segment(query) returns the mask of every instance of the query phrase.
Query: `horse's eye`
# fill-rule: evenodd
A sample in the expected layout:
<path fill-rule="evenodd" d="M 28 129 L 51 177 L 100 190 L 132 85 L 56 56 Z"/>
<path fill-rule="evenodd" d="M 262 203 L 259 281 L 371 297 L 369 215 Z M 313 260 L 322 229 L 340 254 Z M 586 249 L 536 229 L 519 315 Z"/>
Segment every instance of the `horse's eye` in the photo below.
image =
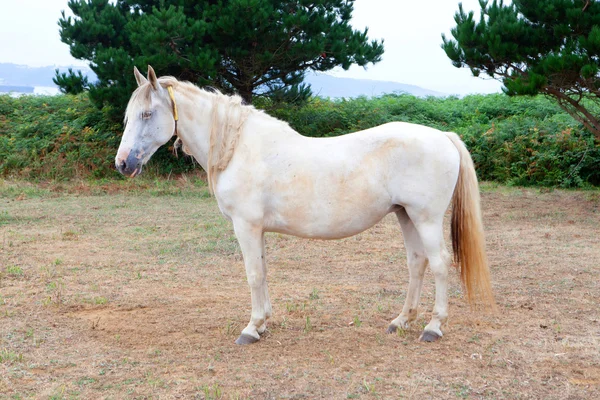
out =
<path fill-rule="evenodd" d="M 141 114 L 142 119 L 147 120 L 145 119 L 150 119 L 152 116 L 152 112 L 150 111 L 146 111 Z"/>

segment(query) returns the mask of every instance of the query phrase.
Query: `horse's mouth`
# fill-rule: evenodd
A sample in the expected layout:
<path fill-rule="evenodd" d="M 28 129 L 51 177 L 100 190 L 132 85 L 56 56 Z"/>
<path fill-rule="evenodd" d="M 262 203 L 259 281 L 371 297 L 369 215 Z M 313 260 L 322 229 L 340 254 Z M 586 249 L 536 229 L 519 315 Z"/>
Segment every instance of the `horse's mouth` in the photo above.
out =
<path fill-rule="evenodd" d="M 142 168 L 140 165 L 140 167 L 135 169 L 131 174 L 131 175 L 128 176 L 131 178 L 133 178 L 138 175 L 142 172 Z"/>
<path fill-rule="evenodd" d="M 123 175 L 130 178 L 134 178 L 142 173 L 143 166 L 149 157 L 145 151 L 130 151 L 125 159 L 117 157 L 115 161 L 115 165 L 117 170 Z"/>

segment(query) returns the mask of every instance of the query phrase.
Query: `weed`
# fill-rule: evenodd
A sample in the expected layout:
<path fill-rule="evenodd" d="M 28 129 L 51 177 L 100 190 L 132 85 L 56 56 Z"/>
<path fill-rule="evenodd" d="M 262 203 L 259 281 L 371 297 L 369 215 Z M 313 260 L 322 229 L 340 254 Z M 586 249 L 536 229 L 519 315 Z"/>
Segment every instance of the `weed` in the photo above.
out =
<path fill-rule="evenodd" d="M 319 294 L 318 289 L 314 288 L 313 289 L 310 295 L 309 294 L 309 299 L 311 300 L 315 300 L 319 299 Z"/>
<path fill-rule="evenodd" d="M 407 335 L 407 330 L 401 327 L 398 327 L 396 331 L 397 336 L 403 338 L 405 338 Z"/>
<path fill-rule="evenodd" d="M 33 328 L 28 328 L 25 333 L 25 337 L 28 338 L 33 338 L 34 334 L 34 332 Z"/>
<path fill-rule="evenodd" d="M 375 389 L 375 385 L 376 384 L 367 382 L 366 378 L 363 378 L 363 382 L 362 384 L 363 388 L 367 393 L 376 395 Z"/>
<path fill-rule="evenodd" d="M 47 279 L 53 279 L 57 274 L 57 272 L 54 266 L 41 266 L 40 268 L 40 272 L 41 272 L 43 277 Z"/>
<path fill-rule="evenodd" d="M 313 328 L 310 318 L 310 316 L 306 316 L 305 324 L 304 329 L 303 328 L 304 333 L 309 333 Z"/>
<path fill-rule="evenodd" d="M 304 311 L 306 308 L 306 303 L 288 303 L 290 302 L 286 303 L 286 310 L 288 313 L 292 313 L 298 311 Z"/>
<path fill-rule="evenodd" d="M 480 338 L 478 334 L 476 334 L 467 340 L 468 343 L 478 343 L 480 342 Z"/>
<path fill-rule="evenodd" d="M 60 280 L 50 282 L 46 287 L 46 290 L 49 294 L 42 302 L 44 306 L 48 306 L 52 304 L 56 305 L 60 305 L 63 303 L 63 299 L 64 283 Z"/>
<path fill-rule="evenodd" d="M 162 353 L 160 349 L 152 349 L 148 351 L 148 355 L 155 357 L 157 357 L 161 355 Z"/>
<path fill-rule="evenodd" d="M 93 378 L 89 377 L 84 377 L 77 380 L 76 384 L 79 386 L 84 386 L 97 382 L 97 380 Z"/>
<path fill-rule="evenodd" d="M 9 214 L 8 211 L 1 211 L 0 214 L 0 226 L 8 224 L 12 219 Z"/>
<path fill-rule="evenodd" d="M 14 265 L 10 266 L 7 266 L 6 271 L 7 275 L 15 277 L 19 277 L 24 275 L 23 270 L 20 266 Z"/>
<path fill-rule="evenodd" d="M 225 333 L 227 336 L 236 335 L 239 327 L 239 325 L 237 322 L 229 320 L 226 325 L 225 329 Z"/>
<path fill-rule="evenodd" d="M 287 328 L 287 324 L 288 322 L 287 317 L 284 316 L 280 324 L 280 326 L 282 329 L 286 329 Z"/>
<path fill-rule="evenodd" d="M 469 397 L 470 389 L 468 385 L 462 384 L 454 384 L 451 386 L 455 389 L 455 393 L 457 397 L 463 398 L 467 398 Z"/>
<path fill-rule="evenodd" d="M 355 316 L 352 322 L 352 325 L 355 327 L 360 327 L 362 325 L 362 321 L 360 320 L 358 316 Z"/>
<path fill-rule="evenodd" d="M 108 301 L 105 297 L 101 297 L 101 296 L 99 297 L 94 297 L 94 304 L 99 305 L 103 305 L 107 303 Z"/>
<path fill-rule="evenodd" d="M 334 358 L 328 350 L 325 350 L 324 352 L 327 357 L 330 364 L 333 365 L 335 364 Z"/>
<path fill-rule="evenodd" d="M 55 391 L 55 393 L 49 396 L 49 400 L 63 400 L 64 398 L 64 393 L 67 385 L 63 384 Z"/>
<path fill-rule="evenodd" d="M 63 231 L 62 236 L 63 240 L 67 240 L 72 241 L 78 240 L 79 236 L 78 235 L 75 231 L 71 230 L 68 230 L 64 232 Z"/>
<path fill-rule="evenodd" d="M 218 383 L 215 383 L 211 385 L 203 385 L 198 388 L 198 390 L 202 392 L 204 394 L 204 398 L 207 400 L 214 400 L 221 399 L 223 395 L 222 390 Z"/>
<path fill-rule="evenodd" d="M 19 353 L 16 353 L 12 351 L 5 348 L 0 350 L 0 363 L 4 363 L 21 362 L 23 361 L 23 355 Z"/>
<path fill-rule="evenodd" d="M 562 328 L 559 322 L 555 320 L 553 322 L 553 326 L 555 331 L 557 334 L 561 333 L 562 329 Z"/>
<path fill-rule="evenodd" d="M 147 383 L 153 388 L 161 388 L 166 386 L 166 382 L 163 380 L 159 378 L 154 377 L 151 372 L 147 372 L 145 375 L 146 383 Z"/>

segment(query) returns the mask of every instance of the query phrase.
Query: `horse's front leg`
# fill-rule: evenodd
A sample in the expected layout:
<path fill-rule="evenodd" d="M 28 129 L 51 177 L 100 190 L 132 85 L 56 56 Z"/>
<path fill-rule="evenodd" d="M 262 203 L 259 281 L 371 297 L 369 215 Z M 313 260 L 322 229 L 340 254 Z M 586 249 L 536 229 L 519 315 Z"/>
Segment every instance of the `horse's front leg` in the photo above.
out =
<path fill-rule="evenodd" d="M 241 334 L 236 341 L 236 344 L 243 345 L 254 343 L 260 339 L 260 335 L 266 330 L 266 325 L 267 319 L 272 315 L 272 309 L 269 297 L 266 276 L 267 271 L 266 266 L 264 244 L 264 234 L 261 226 L 256 224 L 252 224 L 245 221 L 234 221 L 234 230 L 242 251 L 248 282 L 251 292 L 251 296 L 252 310 L 249 324 L 243 329 Z"/>

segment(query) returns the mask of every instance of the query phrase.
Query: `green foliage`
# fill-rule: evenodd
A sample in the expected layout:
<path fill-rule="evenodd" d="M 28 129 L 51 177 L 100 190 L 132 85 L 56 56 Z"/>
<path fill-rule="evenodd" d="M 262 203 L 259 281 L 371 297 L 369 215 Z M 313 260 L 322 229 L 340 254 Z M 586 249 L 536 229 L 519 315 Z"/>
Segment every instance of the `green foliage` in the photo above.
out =
<path fill-rule="evenodd" d="M 510 184 L 569 187 L 583 187 L 591 185 L 600 185 L 600 145 L 595 143 L 592 135 L 550 100 L 543 97 L 508 97 L 504 95 L 475 95 L 462 98 L 419 98 L 408 95 L 388 95 L 368 100 L 364 97 L 350 100 L 326 100 L 315 98 L 303 107 L 271 106 L 269 113 L 289 122 L 292 127 L 306 136 L 319 137 L 336 136 L 393 121 L 403 121 L 425 125 L 446 131 L 455 131 L 462 137 L 472 154 L 480 179 Z"/>
<path fill-rule="evenodd" d="M 255 94 L 267 95 L 274 93 L 288 97 L 305 95 L 307 87 L 300 87 L 306 70 L 326 71 L 338 66 L 347 69 L 353 64 L 364 65 L 380 61 L 383 50 L 382 42 L 368 40 L 366 28 L 363 32 L 353 30 L 349 24 L 355 0 L 230 0 L 226 1 L 168 0 L 69 0 L 69 6 L 75 17 L 66 17 L 64 13 L 59 21 L 61 40 L 69 45 L 71 53 L 75 58 L 89 61 L 99 80 L 90 87 L 90 97 L 99 108 L 109 105 L 113 108 L 112 116 L 120 118 L 131 93 L 137 87 L 132 72 L 134 65 L 144 70 L 149 63 L 161 75 L 169 75 L 201 85 L 209 84 L 227 92 L 238 92 L 248 103 Z"/>
<path fill-rule="evenodd" d="M 76 75 L 73 71 L 72 68 L 68 68 L 68 73 L 60 73 L 58 69 L 55 70 L 55 76 L 53 79 L 54 84 L 57 85 L 62 93 L 75 95 L 89 89 L 89 85 L 88 78 L 82 74 L 80 70 Z"/>
<path fill-rule="evenodd" d="M 54 179 L 59 180 L 77 177 L 118 177 L 113 165 L 120 139 L 121 125 L 110 121 L 103 112 L 93 107 L 86 94 L 75 96 L 66 95 L 53 97 L 39 96 L 23 96 L 15 99 L 7 95 L 0 96 L 0 176 L 16 175 L 30 179 Z M 163 148 L 158 155 L 159 172 L 182 172 L 193 167 L 184 158 L 176 159 L 168 154 L 168 148 Z M 161 164 L 166 158 L 170 162 Z"/>
<path fill-rule="evenodd" d="M 302 105 L 288 105 L 261 99 L 256 104 L 276 117 L 289 122 L 292 127 L 306 136 L 319 137 L 336 136 L 394 121 L 402 121 L 421 124 L 459 133 L 472 153 L 480 179 L 518 185 L 530 185 L 568 187 L 600 186 L 600 147 L 591 134 L 554 103 L 545 97 L 508 97 L 504 95 L 476 95 L 463 98 L 419 98 L 409 95 L 393 94 L 371 99 L 364 97 L 348 100 L 328 100 L 314 97 Z M 85 95 L 71 96 L 13 98 L 0 95 L 0 175 L 19 176 L 32 179 L 65 179 L 73 177 L 110 177 L 120 179 L 113 166 L 121 126 L 110 122 L 101 111 L 96 110 Z M 187 157 L 174 157 L 167 144 L 152 157 L 150 172 L 157 174 L 181 173 L 196 168 Z"/>
<path fill-rule="evenodd" d="M 443 34 L 443 49 L 456 67 L 468 66 L 476 77 L 482 71 L 491 77 L 502 78 L 505 87 L 504 91 L 510 95 L 535 95 L 541 93 L 555 98 L 560 106 L 582 124 L 600 140 L 600 120 L 597 115 L 600 103 L 600 1 L 562 0 L 531 1 L 515 0 L 507 6 L 500 0 L 489 2 L 481 1 L 481 17 L 476 21 L 473 12 L 465 13 L 460 3 L 455 18 L 457 26 L 450 31 L 455 40 L 449 40 Z"/>

